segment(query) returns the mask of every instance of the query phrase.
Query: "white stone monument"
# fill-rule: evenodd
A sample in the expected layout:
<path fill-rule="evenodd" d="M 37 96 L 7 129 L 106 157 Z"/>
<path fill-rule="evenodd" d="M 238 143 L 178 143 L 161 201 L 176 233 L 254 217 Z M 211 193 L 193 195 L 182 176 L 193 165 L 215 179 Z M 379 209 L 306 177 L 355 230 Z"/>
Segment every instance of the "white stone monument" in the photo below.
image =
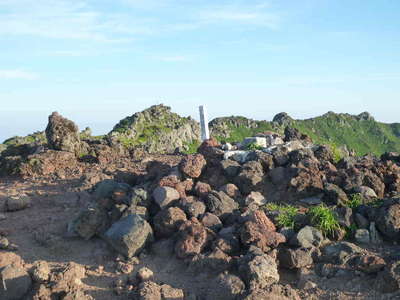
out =
<path fill-rule="evenodd" d="M 208 140 L 210 137 L 208 123 L 208 119 L 207 112 L 205 106 L 204 107 L 203 105 L 199 107 L 200 116 L 201 134 L 202 141 Z"/>

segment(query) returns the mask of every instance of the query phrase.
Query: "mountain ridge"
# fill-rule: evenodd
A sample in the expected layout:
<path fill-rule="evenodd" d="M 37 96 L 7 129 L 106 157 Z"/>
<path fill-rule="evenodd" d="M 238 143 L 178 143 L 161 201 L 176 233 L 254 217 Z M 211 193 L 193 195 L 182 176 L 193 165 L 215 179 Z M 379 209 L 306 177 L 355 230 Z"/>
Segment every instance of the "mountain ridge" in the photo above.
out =
<path fill-rule="evenodd" d="M 296 128 L 302 133 L 310 136 L 315 143 L 326 144 L 337 147 L 345 146 L 353 150 L 358 155 L 364 155 L 370 153 L 379 156 L 386 152 L 400 152 L 400 123 L 386 123 L 377 121 L 369 112 L 363 112 L 357 115 L 329 111 L 322 115 L 305 119 L 296 119 L 284 112 L 278 113 L 271 121 L 263 120 L 257 120 L 241 116 L 228 116 L 215 118 L 209 122 L 211 135 L 221 142 L 240 142 L 246 137 L 254 136 L 261 132 L 271 131 L 283 134 L 286 127 Z M 170 107 L 162 105 L 154 105 L 144 110 L 136 113 L 119 121 L 107 135 L 96 137 L 91 137 L 85 134 L 87 139 L 93 138 L 112 144 L 120 144 L 128 148 L 143 146 L 154 153 L 162 150 L 171 152 L 177 147 L 182 147 L 189 151 L 194 152 L 199 139 L 199 127 L 197 122 L 189 117 L 185 118 L 171 111 Z M 0 152 L 4 151 L 7 147 L 32 143 L 46 144 L 43 132 L 37 132 L 23 137 L 13 137 L 6 140 L 0 146 Z M 169 141 L 163 144 L 160 140 L 164 138 Z"/>

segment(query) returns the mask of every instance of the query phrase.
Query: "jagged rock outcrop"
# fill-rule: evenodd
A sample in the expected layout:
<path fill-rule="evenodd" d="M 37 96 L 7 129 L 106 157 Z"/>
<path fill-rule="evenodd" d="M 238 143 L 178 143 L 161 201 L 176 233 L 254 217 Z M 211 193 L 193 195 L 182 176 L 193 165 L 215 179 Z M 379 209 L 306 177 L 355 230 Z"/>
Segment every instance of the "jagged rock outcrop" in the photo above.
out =
<path fill-rule="evenodd" d="M 235 129 L 240 128 L 256 129 L 260 127 L 259 125 L 259 121 L 254 120 L 239 116 L 234 116 L 230 117 L 223 117 L 214 119 L 209 123 L 211 135 L 215 137 L 229 138 L 231 134 Z"/>
<path fill-rule="evenodd" d="M 273 121 L 274 122 L 275 122 L 282 126 L 286 126 L 290 124 L 293 120 L 286 112 L 282 112 L 274 116 Z"/>
<path fill-rule="evenodd" d="M 55 150 L 65 151 L 74 153 L 79 154 L 81 147 L 81 143 L 78 126 L 74 122 L 67 119 L 63 117 L 59 114 L 57 112 L 53 112 L 49 117 L 49 122 L 45 131 L 48 143 L 49 148 Z"/>
<path fill-rule="evenodd" d="M 181 117 L 177 114 L 172 112 L 170 107 L 162 105 L 156 105 L 135 114 L 120 121 L 107 136 L 111 144 L 121 144 L 128 148 L 140 147 L 150 153 L 166 152 L 169 153 L 174 152 L 176 148 L 183 150 L 187 150 L 191 145 L 199 143 L 200 139 L 200 128 L 198 123 L 189 117 L 185 118 Z"/>

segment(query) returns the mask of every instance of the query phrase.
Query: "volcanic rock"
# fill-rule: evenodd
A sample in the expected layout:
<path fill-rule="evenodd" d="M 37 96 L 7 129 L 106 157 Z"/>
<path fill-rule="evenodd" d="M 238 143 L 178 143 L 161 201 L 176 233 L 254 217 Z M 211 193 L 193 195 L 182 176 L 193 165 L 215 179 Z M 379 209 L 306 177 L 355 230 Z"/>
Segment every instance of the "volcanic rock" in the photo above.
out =
<path fill-rule="evenodd" d="M 212 282 L 212 286 L 209 291 L 208 295 L 208 299 L 222 300 L 226 300 L 237 299 L 242 293 L 245 289 L 245 285 L 241 279 L 237 276 L 227 273 L 222 273 L 217 276 L 216 280 Z"/>
<path fill-rule="evenodd" d="M 185 157 L 182 161 L 179 166 L 181 172 L 185 175 L 192 178 L 197 178 L 201 175 L 202 171 L 206 164 L 206 160 L 204 159 L 203 155 L 199 154 L 194 154 L 196 155 L 189 155 Z"/>
<path fill-rule="evenodd" d="M 399 232 L 400 234 L 400 204 L 394 204 L 387 206 L 383 206 L 379 209 L 375 219 L 377 227 L 382 234 L 389 238 L 393 239 L 397 239 L 400 237 Z"/>
<path fill-rule="evenodd" d="M 104 239 L 117 251 L 126 257 L 130 257 L 138 255 L 143 249 L 147 244 L 153 240 L 153 231 L 150 225 L 138 215 L 130 215 L 126 217 L 113 224 L 110 229 L 108 229 L 104 235 Z"/>
<path fill-rule="evenodd" d="M 180 198 L 180 195 L 178 191 L 170 187 L 157 187 L 153 192 L 153 197 L 155 201 L 159 206 L 162 209 L 167 207 L 171 205 Z"/>
<path fill-rule="evenodd" d="M 79 154 L 81 148 L 81 144 L 78 127 L 71 121 L 63 117 L 56 112 L 53 112 L 49 117 L 49 122 L 45 131 L 49 147 L 51 149 L 70 152 L 77 154 Z"/>
<path fill-rule="evenodd" d="M 317 248 L 321 246 L 324 240 L 323 234 L 317 229 L 313 227 L 309 226 L 305 226 L 290 240 L 290 244 L 296 246 L 307 248 L 317 247 Z"/>
<path fill-rule="evenodd" d="M 234 182 L 238 187 L 242 194 L 248 194 L 258 189 L 262 181 L 264 175 L 262 166 L 259 162 L 251 161 L 243 165 L 243 166 L 241 171 L 235 179 Z"/>
<path fill-rule="evenodd" d="M 169 208 L 161 211 L 154 217 L 153 221 L 155 234 L 160 237 L 165 237 L 167 238 L 175 233 L 181 224 L 187 220 L 186 215 L 180 208 L 174 207 Z"/>
<path fill-rule="evenodd" d="M 273 284 L 278 282 L 280 278 L 278 271 L 277 265 L 275 259 L 268 255 L 264 254 L 262 255 L 258 255 L 253 258 L 247 262 L 242 263 L 239 267 L 239 271 L 248 286 L 249 286 L 250 290 L 261 289 L 265 288 Z"/>
<path fill-rule="evenodd" d="M 31 278 L 29 275 L 22 267 L 13 265 L 9 265 L 5 267 L 0 271 L 0 276 L 3 283 L 0 287 L 0 299 L 9 300 L 21 299 L 29 290 L 31 286 L 32 282 Z"/>
<path fill-rule="evenodd" d="M 240 235 L 242 243 L 246 245 L 254 245 L 258 247 L 264 251 L 268 251 L 272 247 L 276 247 L 280 244 L 286 241 L 285 237 L 281 234 L 276 232 L 276 229 L 272 222 L 269 220 L 263 211 L 255 211 L 252 215 L 250 220 L 244 223 L 241 229 Z"/>
<path fill-rule="evenodd" d="M 278 254 L 279 261 L 281 266 L 286 268 L 291 269 L 295 268 L 298 269 L 309 266 L 313 264 L 313 260 L 311 256 L 311 252 L 308 250 L 304 248 L 300 248 L 295 250 L 291 249 L 284 249 L 286 248 L 279 250 L 279 256 Z"/>
<path fill-rule="evenodd" d="M 22 210 L 26 208 L 31 204 L 31 198 L 25 195 L 20 195 L 22 196 L 11 196 L 6 199 L 6 205 L 7 211 L 15 211 Z"/>
<path fill-rule="evenodd" d="M 236 202 L 231 198 L 223 192 L 221 192 L 211 191 L 205 199 L 208 210 L 220 218 L 223 219 L 233 212 L 234 210 L 238 209 L 238 203 Z"/>
<path fill-rule="evenodd" d="M 196 219 L 192 218 L 181 225 L 179 229 L 180 236 L 175 246 L 175 251 L 178 258 L 186 258 L 200 253 L 206 245 L 208 239 L 208 235 L 207 231 L 203 225 Z"/>

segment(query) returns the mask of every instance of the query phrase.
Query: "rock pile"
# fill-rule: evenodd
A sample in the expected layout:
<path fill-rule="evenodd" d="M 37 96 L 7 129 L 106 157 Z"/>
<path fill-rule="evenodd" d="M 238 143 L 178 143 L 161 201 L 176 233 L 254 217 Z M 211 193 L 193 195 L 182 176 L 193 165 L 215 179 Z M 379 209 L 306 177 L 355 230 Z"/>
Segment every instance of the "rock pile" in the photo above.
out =
<path fill-rule="evenodd" d="M 255 149 L 247 150 L 249 141 L 230 147 L 221 146 L 214 140 L 208 140 L 201 145 L 198 154 L 185 156 L 177 166 L 168 167 L 155 165 L 146 175 L 138 175 L 133 186 L 113 181 L 101 182 L 95 186 L 93 205 L 71 222 L 69 230 L 86 239 L 96 235 L 107 241 L 116 251 L 127 257 L 137 256 L 143 251 L 161 243 L 171 248 L 165 251 L 186 262 L 190 268 L 213 275 L 221 291 L 214 299 L 258 299 L 280 293 L 283 299 L 298 299 L 296 292 L 289 287 L 280 285 L 279 268 L 298 270 L 298 286 L 315 288 L 319 278 L 340 276 L 345 273 L 360 276 L 376 276 L 378 291 L 391 293 L 397 290 L 398 277 L 388 258 L 380 257 L 360 247 L 366 244 L 400 241 L 400 198 L 392 197 L 400 193 L 400 177 L 399 154 L 385 154 L 381 159 L 370 157 L 344 157 L 339 161 L 334 161 L 331 149 L 325 146 L 314 145 L 307 136 L 300 135 L 296 130 L 287 130 L 285 138 L 274 134 L 250 139 Z M 137 290 L 139 299 L 146 299 L 142 294 L 150 289 L 159 296 L 163 288 L 154 283 L 146 282 Z"/>

